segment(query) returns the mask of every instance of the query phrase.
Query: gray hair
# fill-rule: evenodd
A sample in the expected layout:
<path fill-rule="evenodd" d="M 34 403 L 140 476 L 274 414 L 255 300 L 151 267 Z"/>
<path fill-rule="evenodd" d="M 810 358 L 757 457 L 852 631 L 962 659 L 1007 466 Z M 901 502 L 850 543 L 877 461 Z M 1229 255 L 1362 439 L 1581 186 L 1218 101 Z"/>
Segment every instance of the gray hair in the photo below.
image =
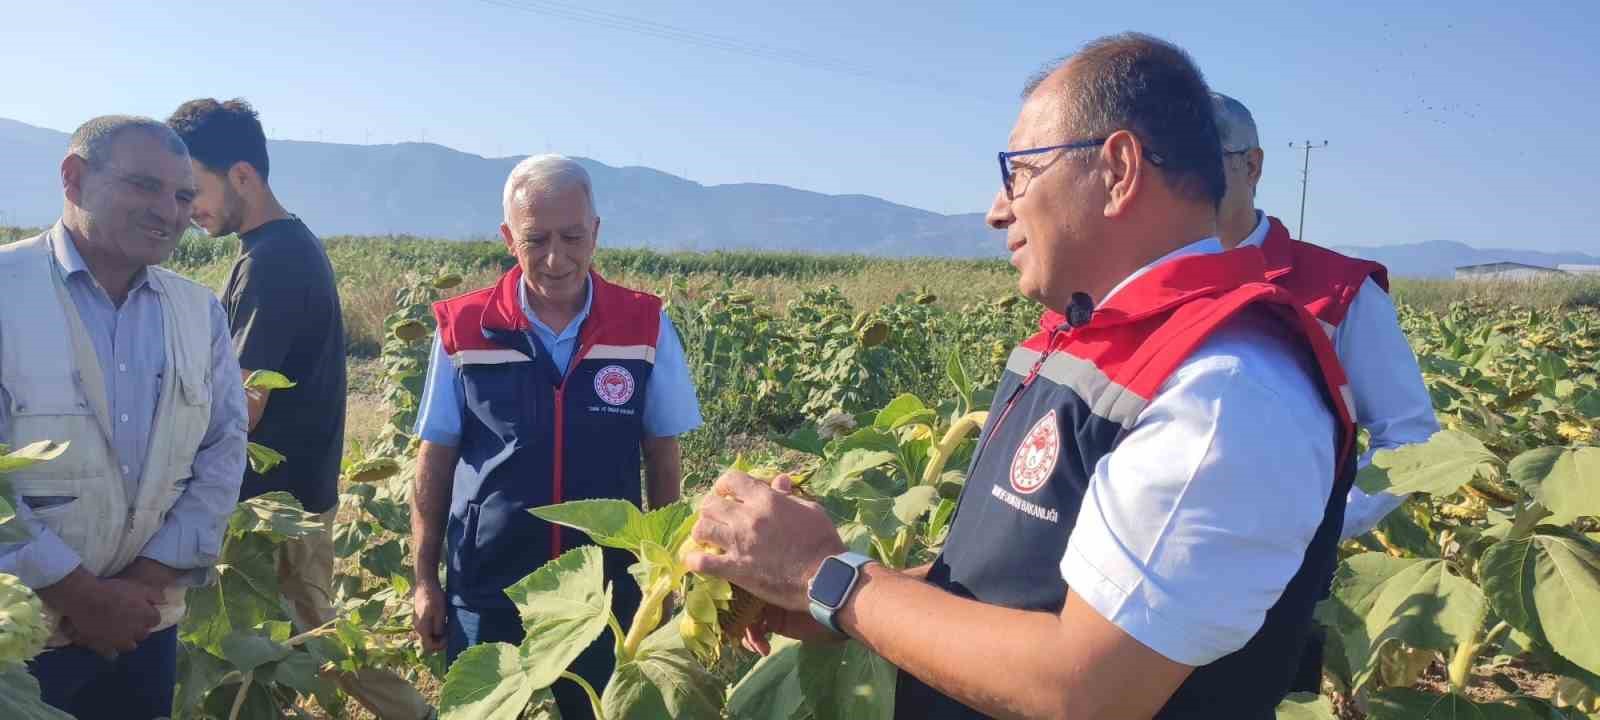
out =
<path fill-rule="evenodd" d="M 591 213 L 595 211 L 592 183 L 589 175 L 582 165 L 570 158 L 562 155 L 546 154 L 525 158 L 514 167 L 507 178 L 503 192 L 503 210 L 508 217 L 513 206 L 517 204 L 526 204 L 534 197 L 566 189 L 575 185 L 582 188 L 589 202 Z"/>
<path fill-rule="evenodd" d="M 1251 113 L 1247 107 L 1232 97 L 1216 92 L 1211 93 L 1217 124 L 1222 142 L 1223 152 L 1238 152 L 1259 148 L 1259 140 L 1256 126 Z"/>
<path fill-rule="evenodd" d="M 165 124 L 147 117 L 123 115 L 108 115 L 94 118 L 81 125 L 71 137 L 67 154 L 81 157 L 92 171 L 103 169 L 109 160 L 110 150 L 117 138 L 127 131 L 138 130 L 150 133 L 164 141 L 168 150 L 174 154 L 188 156 L 187 147 L 176 133 Z"/>

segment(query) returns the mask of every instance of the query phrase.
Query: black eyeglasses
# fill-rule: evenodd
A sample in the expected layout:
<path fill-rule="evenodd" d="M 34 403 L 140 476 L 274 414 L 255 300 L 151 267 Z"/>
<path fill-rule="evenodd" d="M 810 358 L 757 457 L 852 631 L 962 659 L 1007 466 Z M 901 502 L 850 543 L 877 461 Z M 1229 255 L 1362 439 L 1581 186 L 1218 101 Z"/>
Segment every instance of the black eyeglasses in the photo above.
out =
<path fill-rule="evenodd" d="M 1009 199 L 1015 199 L 1014 179 L 1016 175 L 1010 165 L 1010 159 L 1015 157 L 1039 154 L 1056 151 L 1066 151 L 1096 148 L 1104 144 L 1108 138 L 1097 138 L 1059 145 L 1012 151 L 1002 151 L 997 154 L 1002 178 L 1002 184 Z M 1147 150 L 1145 154 L 1158 167 L 1164 163 L 1164 158 L 1158 153 Z M 1048 165 L 1042 168 L 1032 169 L 1029 174 L 1029 179 L 1043 171 Z"/>

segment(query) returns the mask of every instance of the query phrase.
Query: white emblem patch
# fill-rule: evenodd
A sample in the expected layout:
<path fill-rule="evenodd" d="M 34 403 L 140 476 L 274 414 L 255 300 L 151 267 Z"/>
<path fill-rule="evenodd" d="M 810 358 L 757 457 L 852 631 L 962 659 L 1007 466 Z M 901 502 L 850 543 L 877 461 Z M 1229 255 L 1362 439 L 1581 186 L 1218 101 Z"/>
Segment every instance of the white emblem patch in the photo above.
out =
<path fill-rule="evenodd" d="M 600 370 L 596 375 L 594 381 L 594 389 L 599 398 L 608 404 L 614 406 L 620 406 L 626 403 L 632 398 L 635 388 L 635 380 L 628 370 L 618 365 L 608 365 Z"/>
<path fill-rule="evenodd" d="M 1056 412 L 1053 410 L 1034 424 L 1017 449 L 1010 470 L 1010 484 L 1014 491 L 1024 495 L 1033 493 L 1045 484 L 1055 467 L 1060 449 L 1060 438 Z"/>

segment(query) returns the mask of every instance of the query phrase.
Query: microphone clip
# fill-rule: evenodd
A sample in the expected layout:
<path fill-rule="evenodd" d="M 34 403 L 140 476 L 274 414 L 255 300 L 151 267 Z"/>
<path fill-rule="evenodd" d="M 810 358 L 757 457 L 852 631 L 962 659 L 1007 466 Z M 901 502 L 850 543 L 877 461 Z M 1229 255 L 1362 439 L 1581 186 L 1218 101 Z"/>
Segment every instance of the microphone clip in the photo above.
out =
<path fill-rule="evenodd" d="M 1088 324 L 1094 311 L 1094 302 L 1088 294 L 1081 292 L 1074 292 L 1071 297 L 1065 314 L 1069 326 L 1076 328 Z"/>

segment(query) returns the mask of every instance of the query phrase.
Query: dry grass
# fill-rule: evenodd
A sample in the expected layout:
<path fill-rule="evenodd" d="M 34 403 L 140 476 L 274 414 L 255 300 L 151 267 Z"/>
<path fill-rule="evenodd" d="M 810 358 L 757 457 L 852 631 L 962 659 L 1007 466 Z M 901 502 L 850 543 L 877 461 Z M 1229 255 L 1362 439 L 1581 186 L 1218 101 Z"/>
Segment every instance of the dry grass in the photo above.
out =
<path fill-rule="evenodd" d="M 1475 281 L 1396 279 L 1391 288 L 1397 300 L 1417 308 L 1430 311 L 1442 311 L 1455 301 L 1487 299 L 1497 305 L 1517 305 L 1540 308 L 1600 307 L 1600 279 L 1575 277 L 1532 282 L 1479 280 Z"/>

